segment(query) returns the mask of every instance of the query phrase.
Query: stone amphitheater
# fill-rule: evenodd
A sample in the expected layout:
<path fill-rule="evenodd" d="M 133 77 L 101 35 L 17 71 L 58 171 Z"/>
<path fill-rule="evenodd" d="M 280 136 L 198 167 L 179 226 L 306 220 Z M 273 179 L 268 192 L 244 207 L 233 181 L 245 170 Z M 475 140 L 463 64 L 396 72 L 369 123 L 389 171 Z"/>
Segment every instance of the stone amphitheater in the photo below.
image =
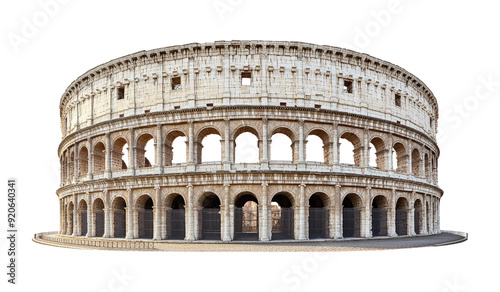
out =
<path fill-rule="evenodd" d="M 156 241 L 268 241 L 392 237 L 440 234 L 439 206 L 443 192 L 438 185 L 438 165 L 439 149 L 436 142 L 438 103 L 431 90 L 418 78 L 401 67 L 369 55 L 336 47 L 296 42 L 266 41 L 218 41 L 213 43 L 195 43 L 137 52 L 105 63 L 86 72 L 69 85 L 60 101 L 62 139 L 58 151 L 61 167 L 61 184 L 57 192 L 60 204 L 60 228 L 57 236 L 71 243 L 79 239 L 99 238 L 98 244 L 108 246 L 105 240 L 116 240 L 109 247 L 122 248 L 140 241 L 146 247 Z M 241 161 L 237 143 L 240 135 L 253 136 L 257 155 L 253 161 Z M 289 143 L 273 153 L 273 144 L 280 135 Z M 314 162 L 308 159 L 308 145 L 323 158 Z M 208 137 L 215 137 L 219 148 L 204 147 Z M 278 152 L 291 153 L 287 159 L 275 159 Z M 353 162 L 342 163 L 346 155 Z M 353 151 L 340 151 L 346 145 Z M 314 137 L 319 144 L 308 143 Z"/>

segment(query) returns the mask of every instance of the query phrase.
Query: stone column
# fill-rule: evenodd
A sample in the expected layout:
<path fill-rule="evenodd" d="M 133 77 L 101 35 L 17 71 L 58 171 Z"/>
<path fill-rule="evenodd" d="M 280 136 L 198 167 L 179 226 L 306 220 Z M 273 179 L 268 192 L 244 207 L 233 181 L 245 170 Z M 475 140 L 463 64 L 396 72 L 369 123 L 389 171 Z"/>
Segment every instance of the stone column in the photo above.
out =
<path fill-rule="evenodd" d="M 131 188 L 127 188 L 127 201 L 126 214 L 127 222 L 126 235 L 126 239 L 131 239 L 135 238 L 134 234 L 135 226 L 133 202 L 133 193 Z"/>
<path fill-rule="evenodd" d="M 306 224 L 305 203 L 305 189 L 306 185 L 302 183 L 302 184 L 299 185 L 300 189 L 299 206 L 299 234 L 298 239 L 301 240 L 305 240 L 309 238 L 306 234 Z"/>
<path fill-rule="evenodd" d="M 75 144 L 74 156 L 73 165 L 73 173 L 72 182 L 75 183 L 77 182 L 77 178 L 79 177 L 79 145 L 77 144 Z"/>
<path fill-rule="evenodd" d="M 155 185 L 154 190 L 155 190 L 154 201 L 154 223 L 153 240 L 161 240 L 161 224 L 160 220 L 161 214 L 161 202 L 160 204 L 161 198 L 161 190 L 159 185 Z"/>
<path fill-rule="evenodd" d="M 398 166 L 394 167 L 393 164 L 393 150 L 394 152 L 393 145 L 393 139 L 392 134 L 389 134 L 389 143 L 387 146 L 388 151 L 387 156 L 386 170 L 393 172 L 394 172 L 397 167 Z"/>
<path fill-rule="evenodd" d="M 412 191 L 412 193 L 410 197 L 409 208 L 407 216 L 408 226 L 408 235 L 415 236 L 416 234 L 415 230 L 415 226 L 414 222 L 415 218 L 414 214 L 415 210 L 414 204 L 415 200 L 416 192 L 414 191 Z"/>
<path fill-rule="evenodd" d="M 87 180 L 91 180 L 93 179 L 94 169 L 93 157 L 94 153 L 93 154 L 92 139 L 90 138 L 88 138 L 88 167 Z"/>
<path fill-rule="evenodd" d="M 112 147 L 111 143 L 110 134 L 108 131 L 105 135 L 106 137 L 106 148 L 105 167 L 105 177 L 109 179 L 110 177 L 111 179 L 111 151 Z"/>
<path fill-rule="evenodd" d="M 421 234 L 428 234 L 427 223 L 427 206 L 426 197 L 425 193 L 422 197 L 422 215 L 421 213 L 422 218 L 422 222 L 423 228 L 420 229 L 422 230 Z"/>
<path fill-rule="evenodd" d="M 135 129 L 133 128 L 129 128 L 130 137 L 129 152 L 129 165 L 127 170 L 127 174 L 134 177 L 135 173 L 136 163 L 137 161 L 135 135 Z"/>
<path fill-rule="evenodd" d="M 370 149 L 369 144 L 369 129 L 367 128 L 364 129 L 363 142 L 363 146 L 364 146 L 362 158 L 362 167 L 366 168 L 370 165 L 370 161 L 369 156 L 370 155 L 369 150 Z"/>
<path fill-rule="evenodd" d="M 223 222 L 223 228 L 221 228 L 223 232 L 222 237 L 222 241 L 231 241 L 232 235 L 231 237 L 230 222 L 231 215 L 229 205 L 229 189 L 230 185 L 228 183 L 224 183 L 224 193 L 223 198 L 224 206 L 222 222 L 221 223 Z"/>
<path fill-rule="evenodd" d="M 62 199 L 59 199 L 60 207 L 60 222 L 59 233 L 60 235 L 64 234 L 64 226 L 65 222 L 64 211 L 64 204 Z"/>
<path fill-rule="evenodd" d="M 261 206 L 262 220 L 259 221 L 260 229 L 260 241 L 269 241 L 270 239 L 269 227 L 268 223 L 268 197 L 267 190 L 268 184 L 264 182 L 264 183 L 261 184 L 262 188 L 262 197 Z"/>
<path fill-rule="evenodd" d="M 410 139 L 408 139 L 408 145 L 407 162 L 407 173 L 411 175 L 413 174 L 412 163 L 412 144 Z"/>
<path fill-rule="evenodd" d="M 162 126 L 161 124 L 157 124 L 156 147 L 156 164 L 157 168 L 156 173 L 158 174 L 162 174 L 164 169 L 164 161 L 163 157 L 164 147 L 164 143 L 162 135 Z"/>
<path fill-rule="evenodd" d="M 334 205 L 332 209 L 333 214 L 329 214 L 334 218 L 334 225 L 332 229 L 333 237 L 334 239 L 338 239 L 343 238 L 342 225 L 342 212 L 341 191 L 341 185 L 337 184 L 335 187 L 334 201 Z"/>
<path fill-rule="evenodd" d="M 186 212 L 187 217 L 186 224 L 186 236 L 185 240 L 189 241 L 193 241 L 196 240 L 194 224 L 194 216 L 194 201 L 193 203 L 194 197 L 194 192 L 193 187 L 190 183 L 188 186 L 187 184 L 188 192 L 187 213 Z"/>
<path fill-rule="evenodd" d="M 263 128 L 262 135 L 262 150 L 261 165 L 261 169 L 265 170 L 269 169 L 269 152 L 268 131 L 268 122 L 267 118 L 263 118 L 262 121 Z"/>
<path fill-rule="evenodd" d="M 224 170 L 230 170 L 231 163 L 234 163 L 234 160 L 231 160 L 231 154 L 230 156 L 231 151 L 230 144 L 230 120 L 226 118 L 225 122 L 225 126 L 224 143 L 224 159 L 223 164 Z M 234 153 L 234 149 L 233 147 L 233 151 Z"/>
<path fill-rule="evenodd" d="M 339 147 L 338 128 L 338 123 L 336 122 L 333 123 L 332 144 L 333 148 L 332 155 L 332 159 L 334 166 L 338 166 L 339 164 Z"/>
<path fill-rule="evenodd" d="M 372 233 L 371 227 L 372 223 L 371 212 L 371 202 L 372 198 L 371 189 L 372 189 L 369 185 L 366 189 L 365 205 L 363 209 L 364 213 L 363 228 L 365 230 L 361 230 L 361 233 L 365 235 L 362 236 L 366 238 L 370 238 L 373 236 Z"/>
<path fill-rule="evenodd" d="M 72 236 L 78 236 L 80 232 L 79 225 L 79 219 L 78 208 L 78 204 L 76 194 L 73 194 L 74 209 L 73 212 L 73 231 Z"/>
<path fill-rule="evenodd" d="M 298 169 L 305 169 L 305 153 L 304 134 L 304 120 L 300 120 L 299 123 L 299 153 Z"/>
<path fill-rule="evenodd" d="M 388 235 L 392 237 L 397 237 L 395 225 L 396 213 L 396 190 L 394 187 L 392 190 L 392 195 L 389 200 L 388 217 L 389 220 L 387 221 Z"/>
<path fill-rule="evenodd" d="M 112 203 L 110 200 L 110 198 L 108 190 L 104 190 L 103 192 L 104 204 L 104 232 L 103 237 L 106 238 L 110 238 L 111 236 L 111 219 L 110 221 L 112 214 Z"/>
<path fill-rule="evenodd" d="M 187 171 L 195 171 L 195 166 L 196 162 L 195 155 L 194 146 L 195 148 L 194 137 L 194 125 L 193 121 L 189 121 L 188 140 L 188 162 Z"/>
<path fill-rule="evenodd" d="M 87 205 L 87 234 L 84 235 L 87 237 L 92 237 L 94 236 L 93 229 L 93 219 L 94 219 L 92 215 L 92 206 L 91 197 L 89 192 L 86 193 Z"/>

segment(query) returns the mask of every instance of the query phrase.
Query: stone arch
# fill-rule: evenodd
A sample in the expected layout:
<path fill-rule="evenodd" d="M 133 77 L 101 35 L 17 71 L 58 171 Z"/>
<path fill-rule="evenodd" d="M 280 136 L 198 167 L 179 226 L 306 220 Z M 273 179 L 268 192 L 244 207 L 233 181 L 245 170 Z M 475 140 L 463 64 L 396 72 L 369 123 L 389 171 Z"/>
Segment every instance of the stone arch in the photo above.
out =
<path fill-rule="evenodd" d="M 94 236 L 97 237 L 102 237 L 104 234 L 105 229 L 104 214 L 104 210 L 105 206 L 104 201 L 100 198 L 95 198 L 93 202 L 92 208 L 93 212 L 92 216 L 94 216 L 93 224 L 94 232 Z"/>
<path fill-rule="evenodd" d="M 343 237 L 361 237 L 361 223 L 363 220 L 362 216 L 361 211 L 363 204 L 362 198 L 358 195 L 354 193 L 349 193 L 345 195 L 342 201 L 342 227 Z"/>
<path fill-rule="evenodd" d="M 409 203 L 407 199 L 402 196 L 397 199 L 396 204 L 396 234 L 399 236 L 404 235 L 408 235 L 408 219 Z"/>
<path fill-rule="evenodd" d="M 106 153 L 106 148 L 103 142 L 98 142 L 94 145 L 93 156 L 93 170 L 94 174 L 97 174 L 104 173 L 105 169 Z"/>
<path fill-rule="evenodd" d="M 246 125 L 242 125 L 237 128 L 233 133 L 232 138 L 233 136 L 234 142 L 233 147 L 234 159 L 231 159 L 236 163 L 258 163 L 260 155 L 259 139 L 259 132 L 254 128 L 250 126 Z M 241 141 L 236 141 L 242 138 L 248 140 L 255 140 L 251 142 L 247 141 L 241 145 Z M 241 156 L 245 154 L 246 150 L 246 158 Z M 252 157 L 247 156 L 253 156 L 253 160 Z M 250 145 L 254 143 L 254 145 Z"/>
<path fill-rule="evenodd" d="M 127 222 L 126 216 L 126 212 L 131 212 L 131 208 L 127 208 L 127 204 L 125 199 L 120 196 L 116 196 L 113 200 L 111 206 L 111 210 L 112 214 L 111 218 L 113 222 L 111 223 L 112 231 L 112 236 L 116 238 L 125 238 L 127 229 L 127 223 L 131 229 L 132 222 Z"/>
<path fill-rule="evenodd" d="M 309 239 L 318 238 L 328 238 L 329 234 L 329 216 L 330 198 L 324 193 L 320 192 L 316 192 L 309 196 L 308 201 L 309 208 L 308 209 L 308 223 Z"/>
<path fill-rule="evenodd" d="M 78 229 L 78 233 L 82 236 L 83 236 L 87 235 L 88 231 L 88 212 L 87 214 L 88 207 L 87 202 L 85 199 L 81 199 L 78 204 L 78 220 L 79 224 Z"/>
<path fill-rule="evenodd" d="M 295 152 L 296 154 L 295 136 L 292 130 L 287 127 L 282 126 L 278 126 L 271 131 L 270 140 L 270 160 L 276 160 L 295 161 L 296 157 Z M 283 144 L 288 144 L 288 139 L 290 144 L 287 147 Z M 279 156 L 283 159 L 274 159 Z M 283 134 L 285 136 L 279 136 Z M 277 141 L 281 139 L 283 141 Z M 281 155 L 277 154 L 281 152 Z"/>
<path fill-rule="evenodd" d="M 323 152 L 323 160 L 318 162 L 329 163 L 329 160 L 331 149 L 330 137 L 325 130 L 319 128 L 315 128 L 310 131 L 309 132 L 306 136 L 306 160 L 310 160 L 308 158 L 309 154 L 308 153 L 319 151 Z M 313 148 L 311 147 L 309 141 L 311 135 L 320 139 L 323 145 L 319 145 L 318 144 L 319 148 Z"/>
<path fill-rule="evenodd" d="M 421 234 L 421 230 L 424 226 L 423 225 L 423 205 L 421 200 L 417 198 L 414 202 L 414 230 L 416 234 Z"/>
<path fill-rule="evenodd" d="M 416 148 L 412 150 L 411 161 L 412 159 L 412 174 L 416 176 L 420 176 L 421 174 L 421 166 L 420 168 L 421 160 L 420 151 Z"/>
<path fill-rule="evenodd" d="M 386 169 L 386 153 L 387 151 L 383 139 L 379 137 L 373 137 L 370 141 L 370 145 L 374 146 L 374 151 L 370 151 L 370 156 L 374 154 L 375 156 L 375 165 L 370 164 L 370 166 L 374 166 L 380 169 Z M 371 156 L 369 160 L 370 162 L 372 161 Z"/>
<path fill-rule="evenodd" d="M 165 138 L 165 148 L 164 152 L 165 152 L 164 162 L 166 166 L 172 165 L 173 164 L 176 157 L 175 156 L 180 154 L 176 154 L 177 150 L 174 145 L 173 145 L 177 138 L 181 138 L 184 137 L 184 139 L 187 143 L 187 136 L 185 132 L 181 130 L 176 129 L 169 132 L 168 132 Z M 187 158 L 187 152 L 188 150 L 186 146 L 185 147 L 186 143 L 183 144 L 184 147 L 183 152 L 185 153 L 185 157 Z M 187 159 L 183 159 L 185 164 Z"/>
<path fill-rule="evenodd" d="M 137 209 L 137 233 L 139 238 L 149 239 L 153 239 L 153 231 L 154 225 L 153 212 L 154 202 L 152 197 L 147 194 L 144 194 L 137 198 L 135 205 Z"/>
<path fill-rule="evenodd" d="M 78 168 L 78 175 L 79 177 L 83 177 L 87 175 L 88 171 L 88 162 L 89 152 L 86 146 L 82 146 L 79 151 L 78 154 L 79 158 L 78 159 L 79 163 Z"/>
<path fill-rule="evenodd" d="M 349 131 L 345 131 L 340 135 L 339 136 L 340 139 L 344 139 L 351 143 L 352 144 L 353 152 L 353 161 L 354 165 L 359 166 L 363 165 L 362 164 L 362 144 L 360 138 L 353 132 Z M 339 161 L 343 162 L 340 160 L 341 159 L 346 162 L 343 163 L 349 163 L 344 158 L 349 156 L 346 150 L 344 149 L 339 149 L 339 160 Z M 342 143 L 339 144 L 342 145 Z"/>
<path fill-rule="evenodd" d="M 185 238 L 186 222 L 186 213 L 185 211 L 186 201 L 182 194 L 176 193 L 171 193 L 165 198 L 166 212 L 166 234 L 168 239 L 178 239 L 180 240 Z"/>
<path fill-rule="evenodd" d="M 219 196 L 212 192 L 205 192 L 199 197 L 198 202 L 200 206 L 199 211 L 200 220 L 201 224 L 199 234 L 201 239 L 216 240 L 221 240 L 221 216 L 220 212 L 221 202 Z"/>
<path fill-rule="evenodd" d="M 393 150 L 395 154 L 396 162 L 395 166 L 396 166 L 395 170 L 398 172 L 405 173 L 407 172 L 407 159 L 408 159 L 405 146 L 401 143 L 400 142 L 396 142 L 393 146 Z M 394 170 L 394 166 L 393 164 L 393 168 Z"/>
<path fill-rule="evenodd" d="M 121 136 L 120 136 L 115 139 L 114 140 L 112 144 L 113 146 L 111 152 L 111 170 L 115 171 L 120 170 L 127 169 L 128 167 L 128 162 L 123 160 L 124 153 L 124 149 L 128 154 L 130 150 L 126 149 L 125 149 L 127 145 L 130 149 L 130 145 L 127 140 L 127 139 Z"/>
<path fill-rule="evenodd" d="M 234 201 L 234 239 L 237 240 L 255 240 L 255 241 L 259 239 L 259 217 L 258 206 L 259 202 L 257 196 L 250 192 L 246 191 L 242 192 L 235 196 Z"/>
<path fill-rule="evenodd" d="M 372 236 L 376 237 L 379 236 L 388 236 L 388 212 L 389 203 L 386 197 L 382 195 L 378 195 L 373 198 L 371 206 L 372 225 L 371 226 L 372 232 Z"/>
<path fill-rule="evenodd" d="M 206 126 L 199 130 L 196 136 L 195 150 L 196 150 L 197 163 L 208 162 L 209 160 L 205 159 L 203 153 L 203 147 L 204 149 L 203 140 L 211 135 L 216 135 L 219 139 L 219 143 L 214 142 L 214 145 L 209 145 L 209 147 L 214 149 L 208 151 L 218 152 L 220 154 L 215 157 L 217 159 L 212 161 L 222 161 L 222 146 L 221 141 L 224 140 L 220 130 L 213 126 Z M 213 136 L 215 141 L 217 139 Z"/>
<path fill-rule="evenodd" d="M 135 155 L 137 160 L 136 163 L 136 167 L 139 168 L 152 167 L 156 162 L 156 153 L 154 145 L 155 143 L 155 136 L 147 132 L 144 132 L 137 137 L 136 142 Z M 150 143 L 153 143 L 153 146 L 151 147 Z M 154 152 L 151 155 L 150 151 Z"/>
<path fill-rule="evenodd" d="M 295 204 L 292 194 L 285 192 L 277 192 L 271 199 L 271 223 L 272 239 L 294 239 L 294 208 Z"/>
<path fill-rule="evenodd" d="M 431 164 L 428 153 L 425 153 L 424 156 L 424 164 L 423 162 L 424 168 L 424 174 L 427 180 L 431 182 L 432 176 Z"/>

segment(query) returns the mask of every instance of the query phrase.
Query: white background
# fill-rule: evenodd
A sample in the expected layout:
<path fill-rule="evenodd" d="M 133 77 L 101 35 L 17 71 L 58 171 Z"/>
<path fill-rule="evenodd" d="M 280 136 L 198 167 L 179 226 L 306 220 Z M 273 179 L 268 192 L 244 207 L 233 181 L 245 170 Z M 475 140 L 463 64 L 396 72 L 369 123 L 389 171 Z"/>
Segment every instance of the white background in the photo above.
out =
<path fill-rule="evenodd" d="M 50 0 L 37 1 L 2 1 L 0 8 L 1 107 L 0 122 L 1 184 L 6 184 L 7 177 L 17 177 L 19 181 L 18 286 L 6 284 L 7 247 L 6 242 L 6 186 L 1 187 L 0 214 L 1 245 L 0 256 L 1 291 L 28 291 L 37 288 L 54 291 L 132 291 L 155 288 L 162 292 L 180 289 L 217 291 L 332 291 L 336 290 L 375 291 L 498 291 L 498 268 L 487 263 L 498 263 L 498 188 L 499 102 L 500 92 L 499 51 L 499 7 L 494 7 L 494 1 L 441 1 L 267 1 L 259 0 L 149 1 L 61 1 L 47 12 L 40 4 Z M 329 253 L 317 255 L 306 253 L 169 253 L 86 251 L 56 248 L 36 244 L 31 241 L 34 233 L 59 229 L 59 205 L 55 193 L 59 185 L 57 148 L 60 141 L 59 100 L 68 85 L 87 70 L 115 58 L 138 51 L 179 44 L 233 39 L 290 40 L 344 47 L 369 54 L 401 66 L 422 79 L 436 96 L 440 107 L 439 131 L 440 135 L 439 183 L 445 192 L 441 205 L 441 228 L 469 232 L 470 238 L 466 243 L 445 247 L 369 252 Z M 293 266 L 303 271 L 295 275 Z M 125 273 L 126 279 L 115 276 Z"/>

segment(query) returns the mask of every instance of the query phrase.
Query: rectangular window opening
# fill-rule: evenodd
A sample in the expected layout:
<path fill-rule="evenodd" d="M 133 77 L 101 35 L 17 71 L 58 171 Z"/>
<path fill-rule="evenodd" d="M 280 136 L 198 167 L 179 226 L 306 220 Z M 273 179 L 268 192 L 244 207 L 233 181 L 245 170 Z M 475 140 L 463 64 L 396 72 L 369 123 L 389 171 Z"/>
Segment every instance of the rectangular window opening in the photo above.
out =
<path fill-rule="evenodd" d="M 124 114 L 120 114 L 119 117 L 122 118 L 124 117 Z"/>
<path fill-rule="evenodd" d="M 242 72 L 241 75 L 241 85 L 245 86 L 249 86 L 251 82 L 251 72 Z"/>
<path fill-rule="evenodd" d="M 351 80 L 344 80 L 343 92 L 346 93 L 353 93 L 353 81 Z"/>
<path fill-rule="evenodd" d="M 179 110 L 180 108 L 180 106 L 174 106 L 174 107 L 175 110 Z"/>
<path fill-rule="evenodd" d="M 286 107 L 286 102 L 280 102 L 280 106 L 285 107 Z"/>
<path fill-rule="evenodd" d="M 399 94 L 395 94 L 395 105 L 399 107 L 401 107 L 401 95 Z"/>
<path fill-rule="evenodd" d="M 150 110 L 145 110 L 145 113 L 150 113 Z"/>
<path fill-rule="evenodd" d="M 315 108 L 318 109 L 322 108 L 321 107 L 321 105 L 317 104 L 315 104 Z"/>
<path fill-rule="evenodd" d="M 207 103 L 206 106 L 209 107 L 213 107 L 213 103 Z"/>
<path fill-rule="evenodd" d="M 177 90 L 181 89 L 181 77 L 174 77 L 171 79 L 172 85 L 172 90 Z"/>
<path fill-rule="evenodd" d="M 117 90 L 117 100 L 121 100 L 125 98 L 125 92 L 124 87 L 118 87 Z"/>

